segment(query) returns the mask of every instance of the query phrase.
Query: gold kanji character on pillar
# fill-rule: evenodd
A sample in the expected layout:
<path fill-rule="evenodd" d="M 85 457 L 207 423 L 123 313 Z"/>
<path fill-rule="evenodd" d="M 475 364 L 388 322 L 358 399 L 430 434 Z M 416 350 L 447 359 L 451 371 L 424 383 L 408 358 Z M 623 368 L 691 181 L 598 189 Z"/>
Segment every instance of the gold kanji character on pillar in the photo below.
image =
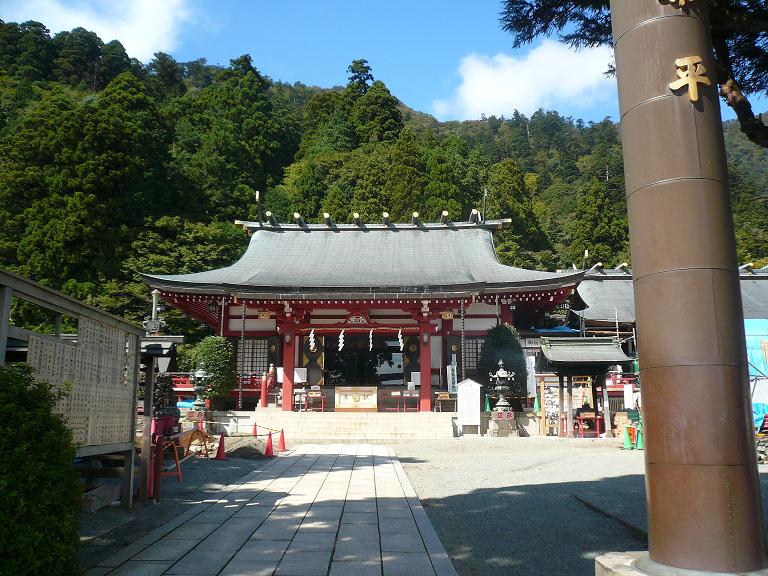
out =
<path fill-rule="evenodd" d="M 679 79 L 669 84 L 670 89 L 674 90 L 678 90 L 687 85 L 688 87 L 690 101 L 694 102 L 698 100 L 699 95 L 698 90 L 698 84 L 711 85 L 711 81 L 706 75 L 707 71 L 705 67 L 702 63 L 702 58 L 698 56 L 691 56 L 683 58 L 676 59 L 675 62 Z"/>

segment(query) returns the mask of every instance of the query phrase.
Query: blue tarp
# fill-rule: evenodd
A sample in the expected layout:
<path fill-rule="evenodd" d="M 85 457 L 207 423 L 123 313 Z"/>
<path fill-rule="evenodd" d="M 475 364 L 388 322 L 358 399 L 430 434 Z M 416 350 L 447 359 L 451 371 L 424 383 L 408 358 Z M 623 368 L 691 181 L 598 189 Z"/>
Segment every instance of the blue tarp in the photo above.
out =
<path fill-rule="evenodd" d="M 745 330 L 747 353 L 749 364 L 749 373 L 751 378 L 760 377 L 768 377 L 768 360 L 761 344 L 763 341 L 768 342 L 768 319 L 746 319 L 744 322 L 745 326 Z"/>
<path fill-rule="evenodd" d="M 561 325 L 553 328 L 544 328 L 534 330 L 538 334 L 570 334 L 579 333 L 579 330 L 577 330 L 565 325 Z"/>

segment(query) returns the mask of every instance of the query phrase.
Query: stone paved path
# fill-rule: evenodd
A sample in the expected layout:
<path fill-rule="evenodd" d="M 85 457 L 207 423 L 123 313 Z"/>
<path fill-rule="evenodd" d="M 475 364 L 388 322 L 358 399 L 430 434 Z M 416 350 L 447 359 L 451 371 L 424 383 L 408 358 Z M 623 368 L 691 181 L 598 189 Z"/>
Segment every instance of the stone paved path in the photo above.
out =
<path fill-rule="evenodd" d="M 389 447 L 358 444 L 336 445 L 302 445 L 248 475 L 221 492 L 218 499 L 203 503 L 143 537 L 89 571 L 88 576 L 218 575 L 223 576 L 456 576 L 455 571 L 420 502 L 393 451 Z"/>

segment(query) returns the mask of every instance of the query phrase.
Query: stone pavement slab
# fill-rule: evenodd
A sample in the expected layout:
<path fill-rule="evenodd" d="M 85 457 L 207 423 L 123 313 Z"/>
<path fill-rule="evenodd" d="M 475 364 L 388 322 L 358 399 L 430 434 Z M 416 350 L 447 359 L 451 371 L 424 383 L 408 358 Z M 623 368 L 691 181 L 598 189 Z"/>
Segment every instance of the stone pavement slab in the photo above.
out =
<path fill-rule="evenodd" d="M 368 576 L 456 576 L 455 571 L 394 452 L 385 446 L 346 445 L 303 445 L 272 460 L 269 464 L 227 487 L 182 518 L 177 518 L 101 563 L 97 574 L 149 576 L 159 575 L 251 576 Z"/>

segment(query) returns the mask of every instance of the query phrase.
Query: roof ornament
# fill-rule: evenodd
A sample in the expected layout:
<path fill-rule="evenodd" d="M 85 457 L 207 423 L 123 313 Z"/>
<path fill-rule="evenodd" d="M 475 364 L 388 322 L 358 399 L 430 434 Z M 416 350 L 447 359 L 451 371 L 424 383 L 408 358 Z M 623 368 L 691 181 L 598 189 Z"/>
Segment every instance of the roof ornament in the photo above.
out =
<path fill-rule="evenodd" d="M 474 208 L 471 211 L 469 219 L 470 223 L 477 224 L 479 223 L 480 218 L 480 214 L 478 210 Z"/>
<path fill-rule="evenodd" d="M 388 212 L 384 211 L 382 214 L 382 223 L 388 227 L 391 223 L 390 216 Z"/>
<path fill-rule="evenodd" d="M 271 225 L 276 227 L 280 225 L 279 224 L 271 211 L 266 211 L 265 215 L 268 221 Z"/>
<path fill-rule="evenodd" d="M 306 223 L 298 212 L 294 212 L 293 216 L 298 226 L 302 227 L 306 227 Z"/>
<path fill-rule="evenodd" d="M 448 211 L 445 210 L 441 212 L 440 221 L 441 223 L 446 225 L 450 222 L 448 217 L 449 215 Z"/>
<path fill-rule="evenodd" d="M 749 262 L 742 265 L 738 268 L 740 273 L 748 274 L 752 274 L 753 272 L 754 263 L 753 262 Z"/>
<path fill-rule="evenodd" d="M 258 191 L 255 191 L 255 197 L 257 206 L 258 220 L 260 226 L 261 226 L 263 222 L 262 205 L 260 197 L 260 191 L 256 190 Z"/>
<path fill-rule="evenodd" d="M 333 227 L 334 224 L 332 219 L 329 213 L 325 212 L 324 211 L 323 216 L 325 223 L 328 227 Z"/>
<path fill-rule="evenodd" d="M 411 223 L 418 226 L 420 222 L 419 215 L 419 213 L 415 211 L 412 214 L 412 219 Z"/>
<path fill-rule="evenodd" d="M 360 216 L 361 215 L 357 212 L 354 212 L 353 215 L 353 220 L 356 225 L 361 227 L 362 226 L 362 222 Z"/>

